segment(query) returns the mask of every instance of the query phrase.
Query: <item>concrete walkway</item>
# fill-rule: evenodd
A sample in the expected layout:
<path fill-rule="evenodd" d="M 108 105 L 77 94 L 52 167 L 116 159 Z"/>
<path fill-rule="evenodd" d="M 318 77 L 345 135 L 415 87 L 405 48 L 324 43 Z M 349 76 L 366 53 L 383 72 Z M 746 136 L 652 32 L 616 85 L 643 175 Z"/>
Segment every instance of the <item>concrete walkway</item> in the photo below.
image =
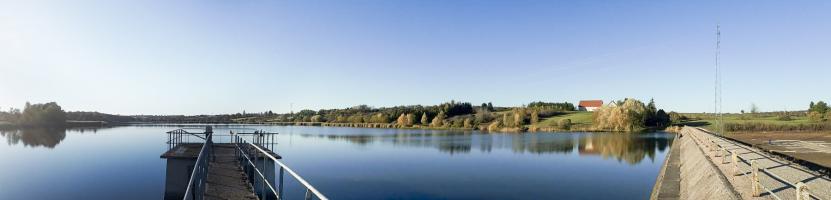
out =
<path fill-rule="evenodd" d="M 259 198 L 253 193 L 253 188 L 250 184 L 246 176 L 235 157 L 235 146 L 226 144 L 214 144 L 213 148 L 214 150 L 215 158 L 210 164 L 207 180 L 207 191 L 205 195 L 205 199 L 219 199 L 224 200 L 247 199 L 251 200 Z"/>
<path fill-rule="evenodd" d="M 675 200 L 680 199 L 680 187 L 681 183 L 680 170 L 680 152 L 677 137 L 671 146 L 669 154 L 662 169 L 653 192 L 651 199 L 664 200 Z"/>
<path fill-rule="evenodd" d="M 685 137 L 696 137 L 698 145 L 717 166 L 733 186 L 736 191 L 740 193 L 743 199 L 777 199 L 777 197 L 783 199 L 796 199 L 796 191 L 794 185 L 799 182 L 802 182 L 808 186 L 810 195 L 815 199 L 831 199 L 831 180 L 813 171 L 808 170 L 803 167 L 775 157 L 758 149 L 737 143 L 734 141 L 719 137 L 703 130 L 696 128 L 685 127 L 682 133 L 686 134 Z M 770 173 L 762 172 L 759 173 L 759 181 L 763 187 L 761 197 L 753 197 L 751 189 L 751 169 L 750 162 L 755 161 L 761 169 L 765 169 Z M 723 149 L 738 154 L 739 161 L 735 163 L 739 170 L 738 172 L 734 172 L 734 166 L 731 155 L 724 156 Z"/>

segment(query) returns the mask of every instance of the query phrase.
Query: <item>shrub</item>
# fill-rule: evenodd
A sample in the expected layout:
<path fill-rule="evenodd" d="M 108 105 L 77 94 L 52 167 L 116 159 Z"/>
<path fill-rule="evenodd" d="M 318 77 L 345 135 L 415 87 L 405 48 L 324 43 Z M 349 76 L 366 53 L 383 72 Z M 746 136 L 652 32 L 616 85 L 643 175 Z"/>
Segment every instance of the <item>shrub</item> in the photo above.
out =
<path fill-rule="evenodd" d="M 457 119 L 452 121 L 452 126 L 450 127 L 456 128 L 460 128 L 464 127 L 463 121 L 459 119 Z"/>
<path fill-rule="evenodd" d="M 570 129 L 572 125 L 572 121 L 569 119 L 561 119 L 558 123 L 558 127 L 563 130 L 568 130 Z"/>
<path fill-rule="evenodd" d="M 501 121 L 501 125 L 506 127 L 510 127 L 512 126 L 511 122 L 513 122 L 511 118 L 510 119 L 508 115 L 506 114 L 508 113 L 503 113 L 502 119 Z"/>
<path fill-rule="evenodd" d="M 320 115 L 315 115 L 310 118 L 310 122 L 322 122 L 323 120 L 322 116 Z"/>
<path fill-rule="evenodd" d="M 492 123 L 488 125 L 488 131 L 498 131 L 502 124 L 501 125 L 501 120 L 497 119 L 498 120 L 493 120 L 493 122 Z"/>
<path fill-rule="evenodd" d="M 383 113 L 379 113 L 374 115 L 370 118 L 370 122 L 373 123 L 389 123 L 389 119 L 387 115 Z"/>
<path fill-rule="evenodd" d="M 792 118 L 789 113 L 785 112 L 783 112 L 778 115 L 777 120 L 782 121 L 791 121 L 792 119 Z"/>
<path fill-rule="evenodd" d="M 672 111 L 674 112 L 670 112 L 669 115 L 671 123 L 678 123 L 682 122 L 684 117 L 680 114 L 676 112 Z"/>
<path fill-rule="evenodd" d="M 475 117 L 474 122 L 477 124 L 485 123 L 494 120 L 494 117 L 490 112 L 483 109 L 482 112 L 478 112 L 473 116 Z"/>
<path fill-rule="evenodd" d="M 463 127 L 466 128 L 472 128 L 473 126 L 472 121 L 474 121 L 470 118 L 465 118 L 463 122 Z"/>
<path fill-rule="evenodd" d="M 826 119 L 824 115 L 819 112 L 815 111 L 812 111 L 807 114 L 808 119 L 815 122 L 819 122 L 827 120 Z"/>
<path fill-rule="evenodd" d="M 423 114 L 420 121 L 422 125 L 427 125 L 429 124 L 429 120 L 427 114 L 428 113 L 423 113 Z"/>

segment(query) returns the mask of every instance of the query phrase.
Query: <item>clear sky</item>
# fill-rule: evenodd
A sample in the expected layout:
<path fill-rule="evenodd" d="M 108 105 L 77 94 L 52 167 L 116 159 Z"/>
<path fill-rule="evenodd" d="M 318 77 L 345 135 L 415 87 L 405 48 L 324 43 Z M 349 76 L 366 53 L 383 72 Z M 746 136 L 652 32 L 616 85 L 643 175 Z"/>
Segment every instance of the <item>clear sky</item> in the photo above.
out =
<path fill-rule="evenodd" d="M 26 101 L 37 102 L 57 101 L 66 110 L 83 110 L 122 114 L 205 114 L 272 111 L 285 112 L 302 109 L 341 108 L 361 104 L 380 106 L 441 103 L 448 100 L 466 101 L 476 104 L 489 101 L 502 106 L 517 106 L 533 101 L 575 101 L 586 99 L 654 98 L 661 108 L 685 112 L 712 112 L 715 56 L 715 24 L 722 26 L 722 57 L 725 111 L 737 112 L 755 102 L 763 111 L 806 109 L 809 100 L 831 100 L 831 3 L 827 1 L 520 1 L 398 1 L 376 0 L 323 1 L 36 1 L 0 0 L 0 108 L 21 107 Z"/>

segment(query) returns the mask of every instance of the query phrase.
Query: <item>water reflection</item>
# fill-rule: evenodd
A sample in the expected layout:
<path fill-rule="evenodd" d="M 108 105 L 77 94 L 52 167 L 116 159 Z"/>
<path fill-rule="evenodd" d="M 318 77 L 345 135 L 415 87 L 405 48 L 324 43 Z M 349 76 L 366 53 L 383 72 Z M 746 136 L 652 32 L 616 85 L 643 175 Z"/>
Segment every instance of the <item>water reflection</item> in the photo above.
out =
<path fill-rule="evenodd" d="M 6 139 L 6 143 L 11 146 L 20 144 L 21 143 L 26 147 L 31 147 L 35 148 L 39 147 L 43 147 L 51 149 L 57 146 L 62 141 L 65 139 L 67 131 L 84 134 L 91 133 L 97 133 L 99 128 L 74 128 L 70 129 L 56 128 L 28 128 L 24 129 L 20 129 L 0 130 L 0 135 Z"/>
<path fill-rule="evenodd" d="M 322 135 L 300 134 L 304 137 L 311 137 L 326 138 L 332 140 L 346 141 L 359 145 L 366 145 L 377 142 L 403 146 L 416 147 L 435 148 L 442 152 L 452 154 L 460 154 L 469 153 L 475 149 L 488 153 L 495 149 L 509 149 L 515 153 L 548 154 L 565 154 L 576 153 L 581 156 L 599 156 L 605 159 L 615 159 L 620 162 L 625 162 L 629 164 L 637 164 L 648 158 L 649 160 L 655 161 L 656 151 L 664 151 L 671 143 L 672 139 L 669 134 L 658 133 L 650 134 L 583 133 L 548 133 L 526 134 L 482 134 L 470 132 L 460 133 L 434 133 L 424 134 L 418 133 L 383 135 Z"/>
<path fill-rule="evenodd" d="M 22 142 L 24 146 L 29 147 L 45 147 L 51 149 L 58 145 L 61 141 L 65 139 L 66 135 L 66 129 L 46 128 L 32 128 L 30 129 L 4 130 L 0 130 L 0 135 L 5 137 L 8 145 L 16 145 Z"/>

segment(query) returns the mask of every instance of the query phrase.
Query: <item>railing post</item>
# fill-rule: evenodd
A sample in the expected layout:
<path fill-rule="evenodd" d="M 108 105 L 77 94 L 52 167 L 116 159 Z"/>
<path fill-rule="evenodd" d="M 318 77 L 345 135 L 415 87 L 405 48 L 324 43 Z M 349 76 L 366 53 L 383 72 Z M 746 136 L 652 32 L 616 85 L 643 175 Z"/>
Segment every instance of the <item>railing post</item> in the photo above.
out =
<path fill-rule="evenodd" d="M 261 194 L 262 198 L 260 199 L 266 199 L 267 196 L 266 195 L 265 190 L 266 186 L 265 181 L 266 183 L 265 176 L 266 173 L 265 170 L 266 161 L 265 163 L 265 157 L 263 154 L 263 161 L 261 165 L 262 165 L 262 170 L 259 171 L 262 172 L 263 176 L 259 177 L 261 178 L 261 185 L 260 183 L 261 190 Z M 258 155 L 262 153 L 263 152 L 259 152 Z M 258 158 L 257 158 L 258 160 L 260 159 Z"/>
<path fill-rule="evenodd" d="M 760 189 L 760 184 L 758 175 L 759 173 L 759 167 L 757 162 L 755 161 L 751 161 L 751 173 L 752 175 L 751 180 L 752 192 L 752 196 L 757 197 L 761 195 Z"/>
<path fill-rule="evenodd" d="M 311 196 L 312 198 L 311 194 L 310 189 L 307 189 L 305 194 L 305 198 L 303 199 L 307 200 L 311 200 Z"/>
<path fill-rule="evenodd" d="M 284 198 L 284 192 L 283 188 L 284 184 L 284 170 L 283 166 L 280 166 L 279 175 L 278 196 L 280 200 Z"/>
<path fill-rule="evenodd" d="M 734 176 L 739 176 L 738 160 L 738 156 L 734 150 L 732 153 L 731 151 L 732 158 L 733 172 Z"/>
<path fill-rule="evenodd" d="M 714 142 L 709 138 L 707 138 L 707 141 L 709 141 L 704 143 L 707 143 L 708 151 L 713 151 L 713 146 Z"/>
<path fill-rule="evenodd" d="M 796 185 L 796 199 L 799 200 L 810 200 L 809 191 L 809 187 L 808 189 L 807 185 L 802 182 L 798 182 Z"/>

